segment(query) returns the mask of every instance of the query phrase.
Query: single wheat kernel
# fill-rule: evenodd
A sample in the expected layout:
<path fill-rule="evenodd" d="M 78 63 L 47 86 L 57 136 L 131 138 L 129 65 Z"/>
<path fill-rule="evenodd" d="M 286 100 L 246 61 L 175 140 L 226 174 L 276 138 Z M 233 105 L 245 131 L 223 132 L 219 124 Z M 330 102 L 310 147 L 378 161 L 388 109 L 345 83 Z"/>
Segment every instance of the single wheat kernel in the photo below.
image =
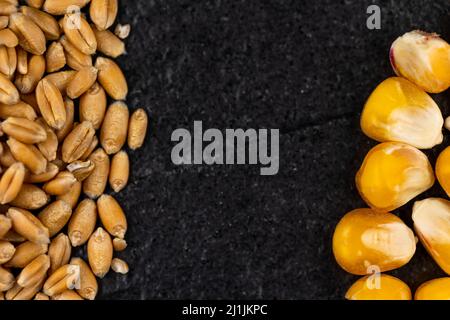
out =
<path fill-rule="evenodd" d="M 107 154 L 114 154 L 120 151 L 124 145 L 126 141 L 127 137 L 129 117 L 129 113 L 128 108 L 126 104 L 122 102 L 116 102 L 109 106 L 107 111 L 101 128 L 100 137 L 100 141 L 102 146 Z"/>
<path fill-rule="evenodd" d="M 43 254 L 36 258 L 25 267 L 17 277 L 17 284 L 23 287 L 31 287 L 35 285 L 40 282 L 47 272 L 50 267 L 50 260 L 47 255 Z"/>
<path fill-rule="evenodd" d="M 21 13 L 15 13 L 10 16 L 9 23 L 9 27 L 17 36 L 19 40 L 19 45 L 25 50 L 35 55 L 42 55 L 46 50 L 46 40 L 45 36 L 43 32 L 39 27 L 33 20 Z"/>
<path fill-rule="evenodd" d="M 60 43 L 63 45 L 66 56 L 67 65 L 71 68 L 75 70 L 81 70 L 82 68 L 92 66 L 93 64 L 91 55 L 87 55 L 83 53 L 74 46 L 65 36 L 60 37 Z"/>
<path fill-rule="evenodd" d="M 64 100 L 64 104 L 66 112 L 66 121 L 64 125 L 61 129 L 57 130 L 56 133 L 59 142 L 61 143 L 72 130 L 74 126 L 74 120 L 75 110 L 74 103 L 71 99 L 67 98 Z"/>
<path fill-rule="evenodd" d="M 0 155 L 0 163 L 4 168 L 8 168 L 17 161 L 13 156 L 8 145 L 6 143 L 2 143 L 2 152 Z"/>
<path fill-rule="evenodd" d="M 7 143 L 14 158 L 18 161 L 23 163 L 32 173 L 36 174 L 45 173 L 47 166 L 47 161 L 38 149 L 33 145 L 24 144 L 13 138 L 8 138 Z"/>
<path fill-rule="evenodd" d="M 125 46 L 124 42 L 119 38 L 115 34 L 108 30 L 102 30 L 104 31 L 99 30 L 94 26 L 93 30 L 97 40 L 97 50 L 107 56 L 114 58 L 116 58 L 126 53 Z"/>
<path fill-rule="evenodd" d="M 29 300 L 33 298 L 41 289 L 43 285 L 45 279 L 44 275 L 41 280 L 38 283 L 33 286 L 24 288 L 20 286 L 20 285 L 16 283 L 11 289 L 6 292 L 5 296 L 6 300 Z"/>
<path fill-rule="evenodd" d="M 93 152 L 97 147 L 99 143 L 97 136 L 94 136 L 93 140 L 92 141 L 90 146 L 89 147 L 80 159 L 81 160 L 86 161 Z M 1 156 L 0 154 L 0 158 L 1 160 Z"/>
<path fill-rule="evenodd" d="M 105 30 L 112 26 L 117 16 L 118 10 L 118 0 L 92 0 L 90 6 L 90 17 L 91 19 L 99 30 Z"/>
<path fill-rule="evenodd" d="M 77 180 L 81 182 L 85 180 L 91 174 L 95 167 L 95 163 L 89 160 L 88 160 L 86 161 L 75 161 L 70 164 L 67 166 L 67 170 L 73 174 Z"/>
<path fill-rule="evenodd" d="M 68 301 L 72 301 L 83 300 L 83 298 L 76 292 L 72 290 L 67 290 L 53 297 L 52 296 L 52 300 L 60 300 L 64 301 L 64 300 Z"/>
<path fill-rule="evenodd" d="M 14 286 L 15 280 L 14 275 L 6 269 L 0 266 L 0 292 L 4 292 L 9 290 Z"/>
<path fill-rule="evenodd" d="M 121 39 L 123 40 L 129 37 L 131 30 L 131 26 L 128 24 L 124 25 L 118 24 L 115 29 L 114 33 Z"/>
<path fill-rule="evenodd" d="M 23 118 L 10 117 L 4 121 L 1 126 L 3 132 L 9 136 L 23 143 L 28 144 L 34 144 L 42 142 L 47 139 L 47 134 L 45 129 L 38 123 L 34 121 Z"/>
<path fill-rule="evenodd" d="M 89 147 L 95 134 L 95 131 L 90 121 L 84 121 L 73 129 L 67 137 L 66 137 L 62 146 L 62 158 L 64 162 L 69 163 L 80 159 Z"/>
<path fill-rule="evenodd" d="M 12 227 L 12 223 L 10 218 L 6 217 L 4 214 L 0 214 L 0 239 L 2 239 Z"/>
<path fill-rule="evenodd" d="M 48 296 L 43 293 L 39 293 L 41 292 L 37 293 L 35 297 L 34 296 L 34 300 L 37 300 L 46 301 L 50 300 L 49 296 Z"/>
<path fill-rule="evenodd" d="M 73 289 L 79 285 L 80 279 L 80 267 L 77 265 L 73 265 L 67 264 L 62 266 L 52 273 L 49 277 L 44 284 L 43 291 L 46 294 L 50 296 L 54 296 L 59 294 L 67 290 Z"/>
<path fill-rule="evenodd" d="M 8 29 L 4 29 L 0 30 L 0 45 L 3 45 L 10 48 L 14 48 L 18 45 L 19 41 L 17 37 L 14 32 L 7 28 Z"/>
<path fill-rule="evenodd" d="M 67 171 L 63 171 L 63 172 L 58 173 L 56 177 L 50 181 L 44 184 L 43 189 L 47 194 L 52 195 L 58 196 L 59 195 L 63 195 L 69 192 L 71 188 L 77 181 L 73 174 Z"/>
<path fill-rule="evenodd" d="M 13 256 L 15 252 L 15 248 L 14 245 L 7 241 L 1 240 L 0 241 L 0 265 L 7 263 Z"/>
<path fill-rule="evenodd" d="M 59 39 L 61 32 L 59 24 L 53 16 L 46 13 L 35 8 L 27 6 L 22 6 L 20 10 L 23 14 L 32 20 L 43 32 L 47 40 L 55 40 Z"/>
<path fill-rule="evenodd" d="M 18 71 L 20 75 L 24 75 L 28 73 L 28 52 L 23 49 L 19 47 L 17 49 L 17 71 Z"/>
<path fill-rule="evenodd" d="M 127 229 L 127 222 L 126 217 L 121 207 L 117 201 L 113 197 L 109 195 L 102 195 L 97 201 L 98 212 L 101 221 L 106 230 L 112 235 L 119 238 L 123 239 L 126 233 Z"/>
<path fill-rule="evenodd" d="M 94 231 L 97 219 L 97 207 L 94 201 L 90 199 L 83 199 L 77 207 L 69 222 L 68 227 L 68 234 L 72 244 L 75 247 L 83 245 L 87 242 Z"/>
<path fill-rule="evenodd" d="M 77 7 L 81 9 L 85 6 L 91 1 L 89 0 L 46 0 L 44 4 L 43 5 L 43 10 L 53 15 L 61 15 L 66 14 L 68 10 L 72 7 L 72 8 Z"/>
<path fill-rule="evenodd" d="M 0 0 L 0 15 L 10 15 L 16 12 L 17 12 L 17 3 L 10 1 L 6 0 L 2 0 L 1 2 Z"/>
<path fill-rule="evenodd" d="M 38 216 L 39 219 L 46 228 L 48 229 L 50 237 L 52 237 L 55 235 L 66 225 L 70 218 L 72 213 L 72 209 L 69 204 L 62 200 L 56 200 L 39 213 Z"/>
<path fill-rule="evenodd" d="M 98 290 L 98 284 L 95 276 L 89 266 L 85 261 L 80 258 L 73 258 L 69 261 L 71 265 L 76 265 L 80 267 L 80 285 L 77 289 L 77 293 L 83 298 L 89 300 L 94 300 L 97 294 Z"/>
<path fill-rule="evenodd" d="M 47 73 L 50 73 L 58 71 L 63 68 L 66 64 L 66 59 L 63 46 L 60 42 L 53 42 L 49 47 L 46 53 L 46 69 Z"/>
<path fill-rule="evenodd" d="M 97 74 L 98 72 L 96 68 L 92 67 L 85 67 L 77 72 L 70 82 L 67 87 L 67 95 L 72 99 L 77 99 L 86 92 L 93 86 L 97 79 Z"/>
<path fill-rule="evenodd" d="M 148 122 L 148 118 L 146 113 L 144 109 L 138 109 L 134 111 L 130 118 L 128 133 L 128 145 L 130 149 L 135 150 L 139 148 L 143 145 L 147 132 Z"/>
<path fill-rule="evenodd" d="M 19 92 L 12 82 L 5 76 L 2 74 L 0 74 L 0 103 L 4 104 L 9 105 L 17 104 L 20 100 Z"/>
<path fill-rule="evenodd" d="M 58 147 L 58 139 L 55 133 L 52 128 L 50 128 L 43 118 L 39 118 L 36 122 L 45 130 L 46 134 L 47 135 L 45 140 L 37 144 L 38 149 L 40 150 L 43 155 L 48 161 L 52 161 L 56 159 L 57 155 Z"/>
<path fill-rule="evenodd" d="M 0 73 L 4 74 L 9 80 L 13 77 L 17 67 L 17 56 L 16 49 L 14 48 L 9 48 L 5 46 L 0 46 Z"/>
<path fill-rule="evenodd" d="M 21 188 L 18 194 L 10 204 L 15 207 L 28 210 L 36 210 L 41 208 L 48 204 L 50 200 L 50 196 L 45 193 L 42 189 L 37 186 L 33 184 L 24 183 Z"/>
<path fill-rule="evenodd" d="M 127 244 L 126 240 L 118 238 L 114 238 L 113 241 L 113 245 L 114 251 L 120 252 L 125 250 L 127 248 Z"/>
<path fill-rule="evenodd" d="M 98 83 L 94 83 L 94 85 L 85 93 L 81 96 L 79 104 L 79 113 L 80 121 L 90 121 L 95 129 L 99 129 L 104 118 L 106 110 L 107 104 L 107 99 L 105 91 Z"/>
<path fill-rule="evenodd" d="M 108 177 L 110 168 L 110 161 L 108 156 L 102 148 L 99 148 L 90 155 L 88 159 L 95 163 L 95 168 L 91 174 L 83 183 L 83 191 L 89 198 L 95 199 L 102 195 L 106 187 L 108 181 Z"/>
<path fill-rule="evenodd" d="M 69 263 L 71 255 L 72 249 L 69 238 L 65 234 L 61 233 L 53 239 L 49 247 L 48 254 L 50 258 L 50 268 L 49 273 L 51 274 L 61 267 Z"/>
<path fill-rule="evenodd" d="M 59 168 L 58 166 L 54 164 L 49 162 L 48 164 L 47 162 L 47 167 L 45 172 L 40 174 L 33 174 L 29 172 L 27 172 L 25 178 L 25 182 L 30 183 L 43 183 L 49 181 L 55 177 L 58 173 L 59 172 Z"/>
<path fill-rule="evenodd" d="M 3 119 L 7 119 L 11 117 L 25 118 L 29 120 L 35 120 L 37 116 L 35 110 L 28 104 L 22 101 L 18 103 L 13 105 L 10 105 L 0 104 L 0 118 Z"/>
<path fill-rule="evenodd" d="M 9 22 L 9 17 L 7 16 L 0 16 L 0 29 L 4 29 L 8 26 Z"/>
<path fill-rule="evenodd" d="M 109 234 L 104 230 L 100 226 L 91 236 L 88 242 L 87 248 L 88 258 L 89 264 L 94 274 L 99 278 L 103 278 L 109 271 L 111 265 L 113 254 L 113 250 L 111 238 Z"/>
<path fill-rule="evenodd" d="M 39 244 L 29 241 L 25 241 L 27 242 L 22 243 L 16 247 L 16 250 L 11 260 L 8 261 L 5 265 L 6 267 L 15 268 L 22 268 L 26 267 L 29 263 L 39 256 L 48 252 L 48 244 Z"/>
<path fill-rule="evenodd" d="M 0 203 L 5 204 L 11 202 L 19 193 L 23 183 L 25 174 L 25 168 L 23 164 L 18 161 L 8 168 L 1 178 L 0 183 Z"/>
<path fill-rule="evenodd" d="M 114 258 L 112 261 L 111 266 L 111 268 L 114 272 L 122 274 L 126 274 L 129 272 L 129 268 L 128 264 L 124 261 L 118 258 Z"/>
<path fill-rule="evenodd" d="M 41 8 L 45 0 L 26 0 L 27 5 L 34 8 L 39 9 Z"/>
<path fill-rule="evenodd" d="M 111 166 L 109 178 L 109 183 L 112 189 L 116 192 L 120 192 L 127 185 L 129 177 L 130 166 L 128 154 L 123 150 L 113 156 L 111 162 Z"/>
<path fill-rule="evenodd" d="M 16 78 L 14 82 L 18 90 L 23 94 L 29 94 L 33 92 L 45 73 L 45 57 L 35 55 L 30 57 L 27 69 L 28 73 L 21 75 L 20 73 Z"/>
<path fill-rule="evenodd" d="M 116 100 L 125 100 L 128 93 L 128 87 L 127 82 L 123 73 L 119 66 L 111 59 L 102 57 L 98 57 L 95 66 L 99 71 L 98 76 L 98 80 L 110 97 Z"/>
<path fill-rule="evenodd" d="M 82 184 L 81 182 L 77 181 L 76 181 L 67 193 L 63 194 L 56 197 L 56 200 L 62 200 L 69 204 L 72 209 L 76 207 L 81 194 Z"/>
<path fill-rule="evenodd" d="M 49 231 L 41 222 L 38 218 L 28 211 L 22 209 L 11 207 L 8 211 L 7 215 L 12 221 L 13 228 L 18 234 L 22 236 L 26 239 L 33 242 L 40 244 L 46 244 L 50 243 L 49 236 Z"/>
<path fill-rule="evenodd" d="M 67 117 L 63 99 L 61 94 L 59 90 L 53 83 L 48 80 L 44 78 L 44 79 L 40 81 L 36 89 L 36 96 L 40 111 L 43 117 L 49 126 L 55 129 L 60 129 L 64 126 Z"/>
<path fill-rule="evenodd" d="M 60 91 L 62 95 L 66 95 L 67 86 L 76 74 L 76 71 L 72 70 L 65 70 L 67 71 L 62 71 L 49 74 L 45 77 L 48 80 L 54 84 Z"/>
<path fill-rule="evenodd" d="M 87 55 L 92 55 L 96 53 L 97 47 L 97 43 L 95 35 L 91 27 L 87 21 L 80 15 L 76 14 L 66 14 L 62 22 L 62 26 L 66 37 L 78 50 Z M 79 24 L 75 27 L 74 27 L 73 19 L 77 19 L 76 23 Z"/>

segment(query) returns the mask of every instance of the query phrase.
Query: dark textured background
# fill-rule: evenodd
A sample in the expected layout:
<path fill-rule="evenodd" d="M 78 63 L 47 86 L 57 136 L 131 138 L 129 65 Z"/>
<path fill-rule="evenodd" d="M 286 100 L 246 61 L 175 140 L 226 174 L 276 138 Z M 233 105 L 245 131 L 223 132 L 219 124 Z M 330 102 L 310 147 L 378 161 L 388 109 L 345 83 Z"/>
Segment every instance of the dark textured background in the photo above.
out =
<path fill-rule="evenodd" d="M 340 270 L 335 263 L 330 248 L 334 226 L 345 212 L 364 205 L 355 190 L 354 176 L 365 154 L 375 143 L 361 134 L 358 123 L 360 112 L 365 100 L 377 84 L 392 74 L 388 59 L 389 46 L 397 36 L 416 28 L 440 33 L 449 41 L 448 0 L 433 1 L 423 0 L 374 1 L 382 7 L 382 30 L 366 30 L 366 8 L 372 1 L 351 0 L 257 1 L 219 0 L 207 1 L 141 0 L 122 1 L 119 22 L 132 24 L 132 35 L 127 41 L 128 56 L 119 59 L 129 79 L 130 89 L 129 104 L 131 108 L 146 107 L 151 117 L 150 131 L 146 147 L 132 154 L 133 173 L 131 183 L 119 196 L 128 214 L 130 227 L 128 235 L 129 248 L 122 256 L 130 263 L 131 271 L 126 277 L 111 273 L 102 281 L 100 299 L 248 298 L 287 299 L 341 299 L 348 287 L 356 278 Z M 175 167 L 170 160 L 172 130 L 179 128 L 192 128 L 194 120 L 202 120 L 205 128 L 277 128 L 281 129 L 280 148 L 280 171 L 277 176 L 261 177 L 257 166 L 195 166 Z M 423 281 L 441 274 L 438 269 L 420 246 L 411 263 L 394 273 L 414 288 Z M 410 205 L 398 213 L 410 225 Z M 448 96 L 437 97 L 443 109 L 448 116 Z M 436 186 L 431 194 L 443 194 Z"/>

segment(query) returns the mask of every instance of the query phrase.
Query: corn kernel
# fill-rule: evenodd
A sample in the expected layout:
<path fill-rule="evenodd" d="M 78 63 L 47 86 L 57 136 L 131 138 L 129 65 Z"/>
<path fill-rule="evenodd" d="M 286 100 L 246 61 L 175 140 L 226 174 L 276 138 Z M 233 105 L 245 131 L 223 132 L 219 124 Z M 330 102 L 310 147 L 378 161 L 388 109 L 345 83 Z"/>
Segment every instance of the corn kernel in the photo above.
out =
<path fill-rule="evenodd" d="M 396 39 L 392 45 L 390 52 L 390 58 L 392 66 L 396 74 L 404 77 L 413 82 L 426 91 L 432 93 L 439 93 L 445 91 L 450 85 L 450 45 L 436 34 L 427 33 L 418 30 L 409 32 Z"/>
<path fill-rule="evenodd" d="M 435 168 L 436 176 L 440 184 L 449 197 L 450 195 L 450 147 L 448 147 L 442 151 L 438 157 Z"/>
<path fill-rule="evenodd" d="M 378 275 L 372 275 L 364 277 L 356 281 L 348 290 L 345 297 L 349 300 L 411 300 L 412 296 L 411 291 L 407 284 L 395 277 L 383 274 Z"/>
<path fill-rule="evenodd" d="M 433 170 L 425 154 L 419 150 L 407 144 L 395 142 L 386 142 L 378 145 L 371 149 L 365 158 L 363 163 L 356 176 L 356 184 L 359 192 L 368 205 L 375 209 L 385 211 L 390 211 L 400 207 L 418 195 L 431 187 L 434 183 L 434 177 Z"/>
<path fill-rule="evenodd" d="M 372 273 L 375 267 L 380 272 L 392 270 L 407 264 L 414 254 L 416 248 L 416 244 L 413 232 L 396 216 L 387 212 L 380 212 L 366 208 L 353 210 L 345 215 L 338 224 L 333 235 L 333 252 L 337 262 L 343 269 L 350 273 L 360 275 L 364 275 Z"/>
<path fill-rule="evenodd" d="M 415 300 L 450 300 L 450 277 L 440 278 L 431 280 L 424 283 L 416 290 L 415 295 Z"/>
<path fill-rule="evenodd" d="M 443 270 L 450 275 L 450 202 L 444 199 L 436 198 L 429 198 L 424 200 L 415 202 L 413 209 L 412 218 L 414 222 L 414 227 L 419 237 L 421 242 L 429 253 Z"/>
<path fill-rule="evenodd" d="M 417 86 L 405 79 L 397 77 L 391 77 L 382 82 L 371 94 L 364 107 L 361 118 L 361 128 L 366 135 L 375 140 L 381 142 L 394 141 L 407 143 L 420 149 L 427 149 L 441 143 L 443 139 L 442 129 L 444 121 L 440 109 L 430 96 Z"/>

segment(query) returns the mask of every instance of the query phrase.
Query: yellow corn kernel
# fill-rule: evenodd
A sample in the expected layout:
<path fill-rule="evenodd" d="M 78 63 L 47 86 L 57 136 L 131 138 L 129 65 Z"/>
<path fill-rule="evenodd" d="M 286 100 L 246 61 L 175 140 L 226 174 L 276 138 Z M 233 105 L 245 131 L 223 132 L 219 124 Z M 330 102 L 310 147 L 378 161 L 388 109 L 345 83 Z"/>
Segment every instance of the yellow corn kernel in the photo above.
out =
<path fill-rule="evenodd" d="M 368 205 L 374 209 L 385 211 L 390 211 L 400 207 L 415 197 L 428 189 L 433 185 L 435 180 L 432 168 L 425 154 L 419 150 L 407 144 L 395 142 L 386 142 L 378 145 L 371 149 L 364 159 L 363 163 L 356 176 L 356 184 L 359 192 Z"/>
<path fill-rule="evenodd" d="M 397 77 L 391 77 L 380 83 L 367 100 L 363 110 L 360 123 L 363 131 L 366 135 L 375 140 L 381 142 L 394 141 L 407 143 L 420 149 L 427 149 L 439 144 L 443 141 L 442 129 L 444 122 L 440 109 L 430 96 L 420 88 L 405 79 Z"/>
<path fill-rule="evenodd" d="M 436 198 L 429 198 L 424 200 L 415 202 L 413 208 L 412 219 L 414 223 L 414 227 L 419 237 L 421 242 L 429 253 L 437 263 L 446 273 L 450 275 L 450 202 L 444 199 Z"/>
<path fill-rule="evenodd" d="M 450 147 L 448 147 L 442 151 L 438 157 L 437 161 L 436 162 L 435 171 L 437 179 L 441 186 L 447 194 L 449 197 L 450 195 Z"/>
<path fill-rule="evenodd" d="M 407 284 L 395 277 L 384 274 L 374 274 L 362 278 L 356 281 L 348 290 L 345 297 L 349 300 L 411 300 L 412 296 L 411 291 Z"/>
<path fill-rule="evenodd" d="M 414 296 L 415 300 L 450 300 L 450 277 L 440 278 L 431 280 L 424 283 L 417 289 Z"/>
<path fill-rule="evenodd" d="M 337 225 L 333 237 L 333 251 L 336 261 L 343 269 L 352 274 L 363 275 L 373 273 L 373 271 L 382 272 L 392 270 L 400 267 L 409 262 L 415 252 L 416 246 L 416 242 L 412 230 L 405 225 L 399 217 L 387 212 L 379 212 L 367 208 L 354 210 L 346 214 Z"/>
<path fill-rule="evenodd" d="M 396 74 L 404 77 L 413 82 L 428 92 L 433 93 L 439 93 L 446 90 L 450 85 L 450 45 L 436 34 L 431 34 L 416 30 L 416 31 L 409 32 L 396 39 L 392 45 L 390 52 L 390 58 L 392 66 Z"/>

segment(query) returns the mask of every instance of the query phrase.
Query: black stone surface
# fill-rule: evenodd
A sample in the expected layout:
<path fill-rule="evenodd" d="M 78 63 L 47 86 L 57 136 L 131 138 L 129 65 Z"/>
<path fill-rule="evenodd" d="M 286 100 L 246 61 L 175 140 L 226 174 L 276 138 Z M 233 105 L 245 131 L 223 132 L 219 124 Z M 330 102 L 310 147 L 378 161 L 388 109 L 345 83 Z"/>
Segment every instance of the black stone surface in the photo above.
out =
<path fill-rule="evenodd" d="M 129 262 L 131 269 L 127 276 L 110 273 L 101 283 L 100 299 L 341 299 L 349 286 L 356 278 L 338 268 L 331 253 L 331 237 L 336 224 L 347 211 L 364 205 L 354 186 L 354 176 L 365 154 L 376 143 L 363 135 L 359 128 L 359 115 L 365 100 L 378 83 L 393 74 L 388 59 L 389 46 L 397 36 L 416 28 L 439 33 L 449 40 L 449 1 L 404 0 L 388 1 L 346 0 L 284 0 L 260 1 L 216 0 L 212 1 L 135 0 L 121 1 L 119 22 L 132 24 L 131 36 L 127 41 L 128 55 L 119 59 L 129 80 L 130 92 L 128 102 L 131 108 L 146 107 L 152 120 L 146 147 L 131 154 L 133 172 L 130 185 L 118 196 L 129 216 L 128 250 L 120 255 Z M 174 166 L 170 160 L 172 131 L 179 127 L 192 129 L 194 120 L 202 120 L 205 128 L 277 128 L 281 129 L 279 174 L 271 177 L 261 177 L 257 166 Z M 393 273 L 415 288 L 419 283 L 442 274 L 420 245 L 411 263 Z M 373 3 L 380 5 L 382 12 L 382 30 L 371 31 L 366 28 L 366 7 Z M 446 117 L 449 113 L 448 94 L 436 96 Z M 410 205 L 396 212 L 410 225 Z M 444 195 L 437 186 L 425 195 Z M 441 147 L 429 153 L 433 159 Z"/>

